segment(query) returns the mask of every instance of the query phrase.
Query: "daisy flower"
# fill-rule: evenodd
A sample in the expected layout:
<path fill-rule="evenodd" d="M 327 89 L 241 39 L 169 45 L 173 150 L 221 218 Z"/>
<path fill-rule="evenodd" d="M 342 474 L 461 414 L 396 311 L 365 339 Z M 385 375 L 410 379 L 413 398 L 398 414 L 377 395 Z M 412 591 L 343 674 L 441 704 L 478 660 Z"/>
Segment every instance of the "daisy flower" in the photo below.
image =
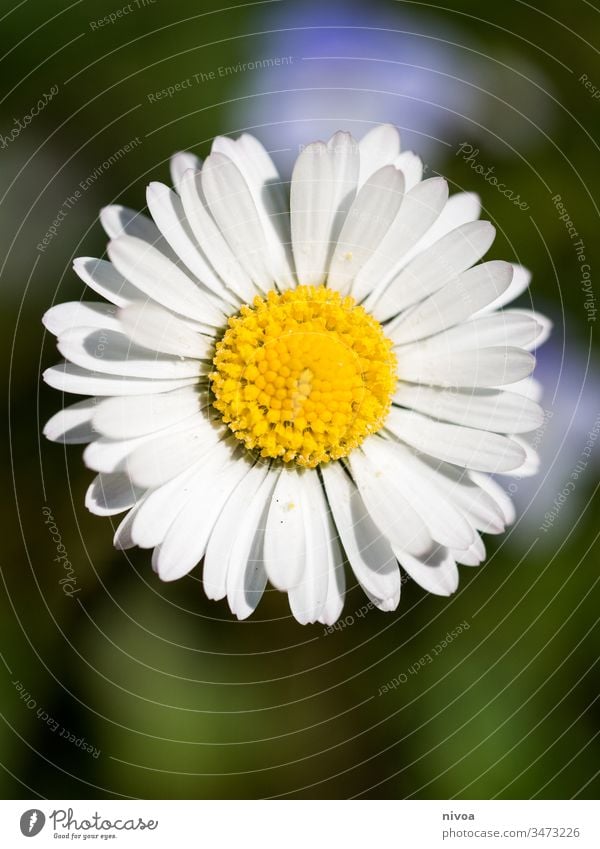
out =
<path fill-rule="evenodd" d="M 502 308 L 526 289 L 530 276 L 524 268 L 501 261 L 480 262 L 494 240 L 494 226 L 478 219 L 481 204 L 473 193 L 449 194 L 444 178 L 422 179 L 422 161 L 410 151 L 401 152 L 397 129 L 382 124 L 357 142 L 346 131 L 304 147 L 295 164 L 288 192 L 265 148 L 252 135 L 216 139 L 206 161 L 184 152 L 171 158 L 172 188 L 153 182 L 146 193 L 151 218 L 118 205 L 104 208 L 99 216 L 108 236 L 108 259 L 78 258 L 75 273 L 105 301 L 81 301 L 53 306 L 43 318 L 66 362 L 45 371 L 45 382 L 63 392 L 91 396 L 63 409 L 46 424 L 45 435 L 56 442 L 87 443 L 83 460 L 96 473 L 85 500 L 91 512 L 108 517 L 127 511 L 115 534 L 115 546 L 151 548 L 153 568 L 165 582 L 182 577 L 203 561 L 203 585 L 210 599 L 226 598 L 234 615 L 243 619 L 254 611 L 268 582 L 288 595 L 291 610 L 298 622 L 333 624 L 342 610 L 347 566 L 376 608 L 390 612 L 399 604 L 402 571 L 432 594 L 449 595 L 458 587 L 458 564 L 476 566 L 486 557 L 481 532 L 498 534 L 515 518 L 510 500 L 492 475 L 534 473 L 537 458 L 522 434 L 537 429 L 544 420 L 531 374 L 535 361 L 531 351 L 548 334 L 549 321 L 530 310 Z"/>

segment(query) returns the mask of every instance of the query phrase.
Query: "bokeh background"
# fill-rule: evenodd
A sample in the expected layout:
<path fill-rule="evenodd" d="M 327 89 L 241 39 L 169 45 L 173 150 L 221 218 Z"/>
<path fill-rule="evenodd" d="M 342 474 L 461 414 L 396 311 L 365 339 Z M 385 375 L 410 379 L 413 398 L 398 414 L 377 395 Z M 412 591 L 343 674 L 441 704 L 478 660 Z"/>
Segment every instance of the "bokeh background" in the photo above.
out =
<path fill-rule="evenodd" d="M 595 318 L 599 240 L 600 8 L 588 0 L 520 2 L 385 0 L 265 0 L 243 4 L 185 0 L 20 0 L 0 7 L 0 250 L 7 476 L 2 490 L 2 703 L 0 784 L 4 796 L 64 798 L 179 797 L 594 798 L 599 793 L 598 610 L 598 505 L 593 502 L 600 462 L 600 402 Z M 285 174 L 302 144 L 343 128 L 360 135 L 377 122 L 394 122 L 431 173 L 444 173 L 454 189 L 477 191 L 499 234 L 489 258 L 515 259 L 533 269 L 533 288 L 521 301 L 553 317 L 553 338 L 538 352 L 547 421 L 535 437 L 544 462 L 538 477 L 512 482 L 511 493 L 521 516 L 504 537 L 488 539 L 489 560 L 477 570 L 462 567 L 460 589 L 450 600 L 433 597 L 407 582 L 396 614 L 367 611 L 360 590 L 349 591 L 341 627 L 329 634 L 322 626 L 301 627 L 290 616 L 285 596 L 269 591 L 253 619 L 242 623 L 204 597 L 198 571 L 175 584 L 161 584 L 150 568 L 148 552 L 113 552 L 111 520 L 88 515 L 82 499 L 93 474 L 83 467 L 80 448 L 45 443 L 40 428 L 62 399 L 39 381 L 41 370 L 57 360 L 53 339 L 44 333 L 39 317 L 54 302 L 82 298 L 83 287 L 70 268 L 75 255 L 102 256 L 105 240 L 96 215 L 111 201 L 141 209 L 149 180 L 168 180 L 167 157 L 181 148 L 206 156 L 212 136 L 250 130 L 265 142 Z M 458 150 L 464 142 L 527 206 L 521 209 L 486 181 Z M 77 591 L 70 598 L 64 590 L 63 550 L 73 567 Z M 571 238 L 552 198 L 559 194 L 579 236 Z M 57 89 L 39 114 L 14 134 L 41 96 Z M 136 138 L 133 150 L 105 170 L 101 163 Z M 62 209 L 60 225 L 43 252 L 37 246 Z M 424 660 L 452 630 L 461 632 L 429 663 Z M 574 242 L 580 238 L 591 278 L 586 284 Z M 49 534 L 44 508 L 50 512 L 65 550 Z M 568 492 L 561 495 L 581 459 L 587 463 Z M 155 93 L 190 79 L 169 98 Z M 80 183 L 97 174 L 69 207 Z M 380 696 L 381 687 L 394 679 L 402 683 Z M 97 22 L 121 9 L 114 23 Z"/>

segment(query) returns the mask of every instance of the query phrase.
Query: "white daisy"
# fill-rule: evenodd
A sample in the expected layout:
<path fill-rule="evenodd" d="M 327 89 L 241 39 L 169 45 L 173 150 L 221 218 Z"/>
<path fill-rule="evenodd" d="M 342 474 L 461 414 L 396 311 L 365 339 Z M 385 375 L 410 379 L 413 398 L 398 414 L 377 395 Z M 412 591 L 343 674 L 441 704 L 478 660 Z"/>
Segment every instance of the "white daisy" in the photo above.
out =
<path fill-rule="evenodd" d="M 108 261 L 81 257 L 73 266 L 83 282 L 110 303 L 85 301 L 55 305 L 43 318 L 66 362 L 45 371 L 45 382 L 64 392 L 93 396 L 63 409 L 49 421 L 44 432 L 51 440 L 87 444 L 83 460 L 97 473 L 85 500 L 92 513 L 107 516 L 129 511 L 116 531 L 115 546 L 153 548 L 152 565 L 162 580 L 181 578 L 202 561 L 204 590 L 211 599 L 227 598 L 232 612 L 241 619 L 253 612 L 268 582 L 286 593 L 297 621 L 333 624 L 343 608 L 345 561 L 375 607 L 393 611 L 400 601 L 401 567 L 423 588 L 440 595 L 452 594 L 458 583 L 457 563 L 477 566 L 486 556 L 480 533 L 500 533 L 514 518 L 511 502 L 490 474 L 535 472 L 535 455 L 521 434 L 539 428 L 543 418 L 530 375 L 535 363 L 530 351 L 548 335 L 549 321 L 526 309 L 500 309 L 526 289 L 530 276 L 524 268 L 499 261 L 478 263 L 494 241 L 494 226 L 478 219 L 481 204 L 472 193 L 449 195 L 443 178 L 422 179 L 422 162 L 412 152 L 401 152 L 397 129 L 385 124 L 370 131 L 358 144 L 347 132 L 306 146 L 295 163 L 289 196 L 269 155 L 255 137 L 217 138 L 205 163 L 185 152 L 170 161 L 175 191 L 157 182 L 148 186 L 147 201 L 152 219 L 120 206 L 106 207 L 99 216 L 109 237 Z"/>

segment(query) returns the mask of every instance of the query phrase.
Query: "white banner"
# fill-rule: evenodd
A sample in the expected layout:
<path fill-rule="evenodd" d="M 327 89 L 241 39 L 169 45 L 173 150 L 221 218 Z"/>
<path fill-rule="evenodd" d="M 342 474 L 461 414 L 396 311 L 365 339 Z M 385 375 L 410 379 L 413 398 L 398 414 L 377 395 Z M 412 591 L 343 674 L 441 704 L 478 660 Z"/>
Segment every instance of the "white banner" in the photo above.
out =
<path fill-rule="evenodd" d="M 333 845 L 347 849 L 364 849 L 380 842 L 387 848 L 404 847 L 431 849 L 438 847 L 524 847 L 547 846 L 568 849 L 596 849 L 600 846 L 600 822 L 595 801 L 472 801 L 467 802 L 374 800 L 356 801 L 107 801 L 100 800 L 58 801 L 24 800 L 0 802 L 0 846 L 5 847 L 64 845 L 68 842 L 123 847 L 167 847 L 177 840 L 177 849 L 192 847 L 242 847 L 249 849 L 305 849 L 310 846 L 320 849 Z"/>

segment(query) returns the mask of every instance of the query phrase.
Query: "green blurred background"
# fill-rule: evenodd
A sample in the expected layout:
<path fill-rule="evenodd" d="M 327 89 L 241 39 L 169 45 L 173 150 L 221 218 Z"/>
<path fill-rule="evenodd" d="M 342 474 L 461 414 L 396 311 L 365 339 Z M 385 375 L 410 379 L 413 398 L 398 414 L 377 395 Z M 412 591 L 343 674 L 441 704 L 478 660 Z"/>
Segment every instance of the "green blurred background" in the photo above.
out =
<path fill-rule="evenodd" d="M 461 0 L 446 5 L 382 0 L 346 3 L 281 0 L 232 5 L 181 0 L 79 0 L 26 0 L 1 6 L 0 125 L 2 345 L 5 353 L 7 478 L 2 490 L 3 550 L 1 781 L 3 796 L 64 798 L 179 797 L 594 798 L 599 792 L 598 612 L 597 485 L 600 447 L 586 448 L 600 413 L 592 295 L 582 288 L 582 262 L 551 198 L 559 193 L 580 237 L 593 279 L 600 262 L 598 230 L 600 94 L 600 11 L 585 0 L 490 4 Z M 342 627 L 328 634 L 321 626 L 300 627 L 290 616 L 285 596 L 269 591 L 253 619 L 238 624 L 224 604 L 206 601 L 197 571 L 175 584 L 161 584 L 151 570 L 148 552 L 113 552 L 111 521 L 88 515 L 82 499 L 93 474 L 83 467 L 80 448 L 46 443 L 39 431 L 62 399 L 39 382 L 41 370 L 59 359 L 39 320 L 52 302 L 79 299 L 84 292 L 70 265 L 77 255 L 102 256 L 105 240 L 96 215 L 109 202 L 143 208 L 146 183 L 168 179 L 167 157 L 181 148 L 206 156 L 212 136 L 254 128 L 285 173 L 301 145 L 342 127 L 359 135 L 384 120 L 399 125 L 405 144 L 422 155 L 430 173 L 441 172 L 456 189 L 477 191 L 499 234 L 490 256 L 521 261 L 535 273 L 530 294 L 521 299 L 554 318 L 554 335 L 538 356 L 548 422 L 535 437 L 544 462 L 540 476 L 512 483 L 511 494 L 522 517 L 509 534 L 488 540 L 489 560 L 477 570 L 461 567 L 461 588 L 450 600 L 433 597 L 407 582 L 397 613 L 366 612 L 360 590 L 348 592 Z M 528 206 L 520 210 L 457 153 L 463 141 Z M 42 510 L 49 508 L 73 568 L 78 592 L 68 598 L 59 582 L 64 572 Z M 99 167 L 102 172 L 71 206 L 44 252 L 36 248 L 70 195 Z M 15 138 L 11 132 L 52 85 L 59 91 Z M 460 634 L 429 663 L 421 660 L 464 621 Z M 135 149 L 104 171 L 101 163 L 136 137 Z M 566 499 L 559 496 L 581 457 L 588 462 Z M 192 81 L 167 98 L 155 94 L 184 80 Z M 547 530 L 540 529 L 557 498 L 560 508 Z M 393 678 L 402 683 L 380 696 L 380 689 Z M 121 9 L 114 23 L 97 23 Z"/>

